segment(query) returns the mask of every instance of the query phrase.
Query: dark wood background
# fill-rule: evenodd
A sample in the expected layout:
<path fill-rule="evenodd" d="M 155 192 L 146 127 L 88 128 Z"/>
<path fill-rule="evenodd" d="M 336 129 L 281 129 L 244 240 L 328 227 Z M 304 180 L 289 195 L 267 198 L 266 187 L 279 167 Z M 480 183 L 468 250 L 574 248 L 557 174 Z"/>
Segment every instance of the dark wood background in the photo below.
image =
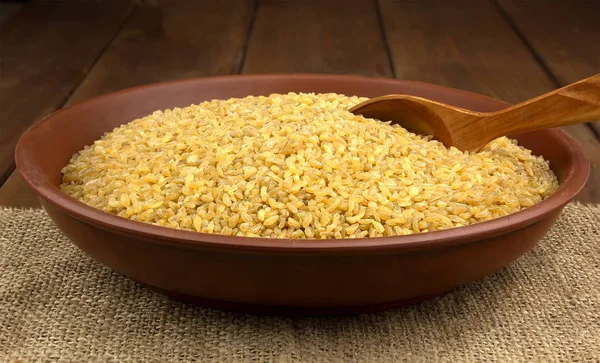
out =
<path fill-rule="evenodd" d="M 424 81 L 481 93 L 513 103 L 519 102 L 600 72 L 600 1 L 541 1 L 487 0 L 452 1 L 334 0 L 312 1 L 303 0 L 147 1 L 105 1 L 86 1 L 4 2 L 0 4 L 0 192 L 0 206 L 38 207 L 37 200 L 14 171 L 14 147 L 20 134 L 35 121 L 59 108 L 105 93 L 142 84 L 183 78 L 242 73 L 307 72 L 357 74 Z M 593 164 L 591 178 L 578 200 L 600 203 L 600 122 L 566 128 L 585 148 Z"/>

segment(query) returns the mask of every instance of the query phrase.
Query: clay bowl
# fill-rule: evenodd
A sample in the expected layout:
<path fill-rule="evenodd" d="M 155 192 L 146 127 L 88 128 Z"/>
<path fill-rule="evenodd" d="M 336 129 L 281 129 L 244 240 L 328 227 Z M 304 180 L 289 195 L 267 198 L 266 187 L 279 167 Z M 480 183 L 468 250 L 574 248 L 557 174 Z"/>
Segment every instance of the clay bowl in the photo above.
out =
<path fill-rule="evenodd" d="M 445 293 L 460 285 L 489 274 L 516 259 L 534 246 L 546 233 L 567 203 L 572 200 L 584 185 L 589 173 L 589 163 L 581 147 L 564 132 L 554 129 L 516 135 L 521 144 L 549 160 L 562 185 L 556 193 L 542 203 L 510 216 L 470 226 L 416 235 L 367 239 L 315 241 L 232 237 L 182 231 L 135 222 L 100 211 L 74 200 L 60 191 L 61 169 L 75 153 L 115 127 L 156 110 L 189 105 L 203 100 L 289 92 L 330 92 L 371 97 L 393 93 L 403 93 L 420 96 L 479 111 L 494 111 L 507 107 L 505 103 L 476 94 L 416 82 L 333 75 L 253 75 L 194 79 L 138 87 L 99 97 L 56 112 L 29 129 L 22 137 L 16 149 L 17 166 L 24 179 L 39 196 L 44 208 L 58 228 L 76 245 L 95 260 L 134 280 L 174 297 L 208 306 L 241 311 L 292 314 L 342 314 L 364 312 L 405 305 Z"/>

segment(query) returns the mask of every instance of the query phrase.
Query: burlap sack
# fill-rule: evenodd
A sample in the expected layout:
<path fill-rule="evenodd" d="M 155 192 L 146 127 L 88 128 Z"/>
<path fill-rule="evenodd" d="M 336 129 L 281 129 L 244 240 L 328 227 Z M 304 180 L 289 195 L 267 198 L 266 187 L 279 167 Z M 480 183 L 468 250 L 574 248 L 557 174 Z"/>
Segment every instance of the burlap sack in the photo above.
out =
<path fill-rule="evenodd" d="M 296 318 L 241 315 L 197 307 L 170 299 L 150 291 L 96 263 L 69 243 L 52 224 L 42 210 L 0 210 L 0 361 L 58 361 L 79 362 L 96 361 L 135 362 L 206 361 L 352 362 L 403 361 L 495 361 L 502 362 L 525 361 L 576 361 L 599 362 L 600 356 L 600 206 L 569 205 L 556 225 L 538 247 L 505 269 L 443 297 L 410 307 L 380 313 L 349 317 L 319 318 Z"/>

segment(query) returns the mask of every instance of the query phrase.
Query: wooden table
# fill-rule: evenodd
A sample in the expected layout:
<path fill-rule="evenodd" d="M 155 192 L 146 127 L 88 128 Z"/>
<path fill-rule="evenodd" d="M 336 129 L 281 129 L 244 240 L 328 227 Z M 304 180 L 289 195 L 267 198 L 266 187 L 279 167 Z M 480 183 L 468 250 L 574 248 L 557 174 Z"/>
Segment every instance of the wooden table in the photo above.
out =
<path fill-rule="evenodd" d="M 32 123 L 55 110 L 104 93 L 142 84 L 184 78 L 239 73 L 305 72 L 357 74 L 424 81 L 481 93 L 513 103 L 533 97 L 574 81 L 600 72 L 600 1 L 588 1 L 393 1 L 389 0 L 263 1 L 229 0 L 221 1 L 163 1 L 158 5 L 121 1 L 79 2 L 27 2 L 17 10 L 3 11 L 0 20 L 0 206 L 38 207 L 39 203 L 14 170 L 14 148 L 20 134 Z M 598 123 L 566 128 L 585 148 L 593 164 L 591 178 L 578 200 L 600 203 L 600 127 Z"/>

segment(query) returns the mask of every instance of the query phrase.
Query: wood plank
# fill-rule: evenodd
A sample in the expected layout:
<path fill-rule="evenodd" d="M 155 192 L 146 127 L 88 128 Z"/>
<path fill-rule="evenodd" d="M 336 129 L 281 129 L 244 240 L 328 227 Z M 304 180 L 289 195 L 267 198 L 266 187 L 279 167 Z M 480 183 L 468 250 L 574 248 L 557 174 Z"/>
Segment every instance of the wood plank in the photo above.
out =
<path fill-rule="evenodd" d="M 500 5 L 511 19 L 520 32 L 554 76 L 561 87 L 576 81 L 600 73 L 600 25 L 600 1 L 554 1 L 546 2 L 501 0 Z M 589 125 L 595 129 L 600 141 L 600 120 Z"/>
<path fill-rule="evenodd" d="M 555 89 L 556 85 L 536 60 L 533 54 L 520 39 L 493 4 L 486 1 L 423 1 L 419 2 L 380 0 L 381 13 L 397 77 L 407 79 L 429 82 L 476 92 L 513 103 L 525 100 Z M 592 131 L 583 124 L 566 128 L 585 148 L 593 163 L 590 179 L 578 199 L 585 202 L 600 202 L 600 145 L 595 141 Z"/>
<path fill-rule="evenodd" d="M 2 65 L 0 83 L 0 184 L 2 184 L 14 167 L 14 148 L 21 133 L 35 121 L 60 107 L 93 64 L 102 51 L 118 31 L 133 8 L 132 4 L 125 2 L 42 2 L 29 4 L 2 25 L 0 61 Z"/>
<path fill-rule="evenodd" d="M 180 0 L 157 3 L 161 6 L 145 5 L 139 7 L 67 103 L 73 104 L 98 95 L 138 85 L 178 79 L 236 73 L 240 66 L 247 33 L 254 11 L 254 4 L 248 0 L 199 1 Z"/>
<path fill-rule="evenodd" d="M 1 1 L 0 4 L 0 25 L 1 25 L 11 17 L 13 16 L 25 6 L 25 3 L 21 2 L 11 2 Z"/>
<path fill-rule="evenodd" d="M 392 72 L 385 50 L 385 46 L 380 29 L 375 4 L 370 1 L 353 0 L 342 2 L 333 0 L 315 1 L 260 1 L 249 44 L 243 73 L 291 73 L 295 72 L 359 74 L 373 76 L 391 76 Z"/>
<path fill-rule="evenodd" d="M 73 104 L 95 96 L 124 88 L 155 82 L 183 78 L 234 73 L 239 69 L 247 33 L 254 10 L 253 3 L 245 0 L 215 2 L 193 2 L 184 0 L 178 2 L 172 1 L 166 2 L 157 7 L 150 4 L 139 6 L 84 80 L 69 99 L 67 105 Z M 0 205 L 19 207 L 39 206 L 37 199 L 25 185 L 18 174 L 14 172 L 4 186 L 0 188 Z"/>
<path fill-rule="evenodd" d="M 554 85 L 539 66 L 530 52 L 513 32 L 489 1 L 430 1 L 422 2 L 381 0 L 380 4 L 385 29 L 389 43 L 397 78 L 416 80 L 458 88 L 483 94 L 513 103 L 533 97 L 553 89 Z"/>
<path fill-rule="evenodd" d="M 29 208 L 41 208 L 39 200 L 36 194 L 31 191 L 17 171 L 14 171 L 0 189 L 0 207 Z"/>

